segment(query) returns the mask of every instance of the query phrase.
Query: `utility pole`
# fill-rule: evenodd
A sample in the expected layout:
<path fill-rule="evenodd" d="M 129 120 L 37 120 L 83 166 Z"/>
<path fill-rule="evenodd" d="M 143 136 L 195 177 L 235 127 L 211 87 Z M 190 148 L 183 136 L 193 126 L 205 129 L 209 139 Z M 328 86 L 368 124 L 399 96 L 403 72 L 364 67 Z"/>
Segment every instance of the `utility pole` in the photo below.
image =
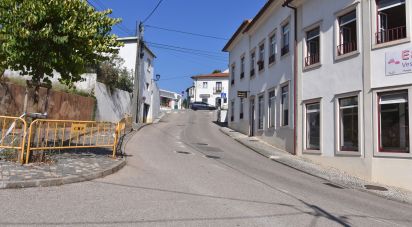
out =
<path fill-rule="evenodd" d="M 135 124 L 139 123 L 140 117 L 140 90 L 141 66 L 140 61 L 143 57 L 143 49 L 144 45 L 143 43 L 144 27 L 142 22 L 138 23 L 136 23 L 136 29 L 137 43 L 136 54 L 135 73 L 134 84 L 132 104 L 132 116 Z"/>

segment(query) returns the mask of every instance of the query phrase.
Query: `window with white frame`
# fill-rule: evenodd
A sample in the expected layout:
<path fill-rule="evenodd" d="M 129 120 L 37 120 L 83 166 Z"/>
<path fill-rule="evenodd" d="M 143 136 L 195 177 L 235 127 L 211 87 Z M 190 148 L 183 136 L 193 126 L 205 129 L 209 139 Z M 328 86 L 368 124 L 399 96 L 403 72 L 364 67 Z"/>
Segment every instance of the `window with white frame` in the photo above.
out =
<path fill-rule="evenodd" d="M 268 60 L 269 64 L 270 64 L 274 62 L 275 62 L 277 49 L 276 37 L 276 33 L 272 35 L 269 40 L 269 46 L 270 44 L 269 51 L 269 62 Z"/>
<path fill-rule="evenodd" d="M 235 82 L 235 65 L 233 64 L 231 68 L 231 84 L 233 85 Z"/>
<path fill-rule="evenodd" d="M 320 29 L 321 28 L 317 27 L 313 29 L 306 32 L 306 49 L 307 49 L 306 53 L 305 62 L 305 66 L 309 66 L 320 62 Z"/>
<path fill-rule="evenodd" d="M 208 82 L 203 82 L 203 88 L 206 88 L 204 89 L 208 88 Z"/>
<path fill-rule="evenodd" d="M 309 103 L 311 104 L 306 104 L 306 150 L 320 150 L 320 103 Z"/>
<path fill-rule="evenodd" d="M 242 98 L 240 98 L 240 105 L 239 109 L 240 107 L 239 115 L 239 119 L 243 119 L 244 115 L 244 99 Z"/>
<path fill-rule="evenodd" d="M 378 44 L 406 38 L 407 34 L 406 23 L 406 13 L 405 0 L 376 0 L 377 16 L 377 25 L 378 31 L 376 31 L 376 43 Z"/>
<path fill-rule="evenodd" d="M 290 32 L 289 23 L 288 23 L 282 26 L 282 43 L 281 54 L 282 56 L 288 53 L 289 53 L 290 39 Z"/>
<path fill-rule="evenodd" d="M 152 65 L 151 61 L 152 60 L 148 58 L 147 61 L 147 71 L 150 72 L 151 70 Z"/>
<path fill-rule="evenodd" d="M 245 66 L 245 57 L 241 57 L 241 66 L 240 71 L 241 69 L 240 76 L 241 79 L 244 78 Z"/>
<path fill-rule="evenodd" d="M 217 94 L 222 92 L 223 90 L 222 82 L 216 82 L 215 84 L 216 86 L 214 90 L 214 93 Z"/>
<path fill-rule="evenodd" d="M 275 109 L 276 99 L 275 92 L 274 90 L 269 92 L 268 107 L 268 127 L 271 128 L 275 127 Z"/>
<path fill-rule="evenodd" d="M 255 74 L 255 52 L 253 51 L 250 55 L 250 77 L 253 77 Z"/>
<path fill-rule="evenodd" d="M 357 22 L 356 9 L 350 12 L 343 15 L 338 18 L 339 28 L 339 40 L 337 48 L 337 54 L 339 55 L 343 55 L 357 50 Z"/>
<path fill-rule="evenodd" d="M 281 111 L 282 109 L 281 116 L 282 116 L 281 121 L 281 125 L 283 126 L 287 126 L 289 123 L 289 88 L 287 84 L 286 86 L 282 87 L 281 90 Z"/>
<path fill-rule="evenodd" d="M 264 96 L 262 95 L 258 97 L 258 129 L 263 129 L 264 121 Z"/>
<path fill-rule="evenodd" d="M 230 106 L 230 111 L 231 109 L 230 114 L 230 121 L 232 121 L 233 123 L 234 119 L 234 108 L 235 102 L 233 101 L 231 101 Z"/>
<path fill-rule="evenodd" d="M 379 124 L 378 128 L 379 132 L 379 152 L 388 152 L 409 153 L 409 122 L 408 91 L 404 90 L 400 91 L 378 93 L 378 109 L 379 116 L 378 118 Z"/>
<path fill-rule="evenodd" d="M 257 63 L 258 67 L 258 69 L 259 71 L 264 69 L 264 60 L 265 52 L 265 48 L 264 41 L 259 47 L 259 59 Z"/>
<path fill-rule="evenodd" d="M 359 140 L 358 125 L 358 96 L 340 98 L 338 103 L 339 107 L 339 147 L 340 151 L 359 151 L 359 143 L 358 138 Z"/>

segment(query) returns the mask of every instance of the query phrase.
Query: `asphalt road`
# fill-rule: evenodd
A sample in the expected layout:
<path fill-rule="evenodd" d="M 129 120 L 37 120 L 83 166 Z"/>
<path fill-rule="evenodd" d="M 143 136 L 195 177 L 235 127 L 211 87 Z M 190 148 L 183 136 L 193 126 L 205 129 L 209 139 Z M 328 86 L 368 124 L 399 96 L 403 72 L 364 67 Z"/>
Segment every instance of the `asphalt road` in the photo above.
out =
<path fill-rule="evenodd" d="M 127 145 L 128 165 L 117 173 L 102 179 L 50 188 L 32 188 L 16 190 L 0 190 L 0 225 L 22 226 L 31 225 L 43 226 L 50 225 L 84 226 L 88 225 L 127 226 L 412 226 L 412 206 L 384 199 L 367 193 L 354 190 L 327 186 L 325 181 L 287 167 L 270 160 L 246 148 L 220 132 L 219 127 L 212 122 L 212 113 L 208 111 L 187 111 L 167 115 L 160 123 L 145 127 L 135 135 Z"/>

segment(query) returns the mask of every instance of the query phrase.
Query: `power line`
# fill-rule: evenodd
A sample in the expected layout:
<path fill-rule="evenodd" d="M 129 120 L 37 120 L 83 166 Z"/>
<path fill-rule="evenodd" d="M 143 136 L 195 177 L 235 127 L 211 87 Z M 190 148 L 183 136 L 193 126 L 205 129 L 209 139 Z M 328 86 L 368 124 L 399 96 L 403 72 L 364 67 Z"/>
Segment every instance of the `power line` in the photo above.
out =
<path fill-rule="evenodd" d="M 146 25 L 146 27 L 150 28 L 154 28 L 155 29 L 167 31 L 179 33 L 202 37 L 216 39 L 222 40 L 226 40 L 227 41 L 229 39 L 225 38 L 219 37 L 208 35 L 201 34 L 190 32 L 183 31 L 179 30 L 172 29 L 159 27 L 150 25 Z"/>
<path fill-rule="evenodd" d="M 176 49 L 170 48 L 165 47 L 157 46 L 150 45 L 151 48 L 155 48 L 167 50 L 183 53 L 206 58 L 210 60 L 213 60 L 221 62 L 226 62 L 228 61 L 222 58 L 219 58 L 219 56 L 204 54 L 193 52 Z"/>
<path fill-rule="evenodd" d="M 214 54 L 225 54 L 221 52 L 210 51 L 197 49 L 195 49 L 189 48 L 177 46 L 166 44 L 157 43 L 146 41 L 147 44 L 155 45 L 160 46 L 172 48 L 184 50 L 188 51 L 192 51 L 201 53 Z"/>
<path fill-rule="evenodd" d="M 163 1 L 164 0 L 160 0 L 156 6 L 148 16 L 144 19 L 142 23 L 145 23 L 149 18 L 150 20 L 150 18 L 160 5 Z"/>

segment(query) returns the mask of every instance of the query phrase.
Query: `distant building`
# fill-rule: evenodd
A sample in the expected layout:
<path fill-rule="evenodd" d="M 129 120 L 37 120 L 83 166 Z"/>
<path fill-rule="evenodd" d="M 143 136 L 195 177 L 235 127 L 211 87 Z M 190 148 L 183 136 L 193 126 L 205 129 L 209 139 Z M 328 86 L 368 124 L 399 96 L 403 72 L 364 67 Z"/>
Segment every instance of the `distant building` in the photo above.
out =
<path fill-rule="evenodd" d="M 181 109 L 182 109 L 182 97 L 180 94 L 173 92 L 164 90 L 160 90 L 160 107 L 162 110 Z"/>
<path fill-rule="evenodd" d="M 223 107 L 227 108 L 227 97 L 229 90 L 229 86 L 228 82 L 229 78 L 229 73 L 225 72 L 220 73 L 215 73 L 202 75 L 192 76 L 193 82 L 193 87 L 189 88 L 188 92 L 190 99 L 190 103 L 197 102 L 204 102 L 217 107 Z"/>

